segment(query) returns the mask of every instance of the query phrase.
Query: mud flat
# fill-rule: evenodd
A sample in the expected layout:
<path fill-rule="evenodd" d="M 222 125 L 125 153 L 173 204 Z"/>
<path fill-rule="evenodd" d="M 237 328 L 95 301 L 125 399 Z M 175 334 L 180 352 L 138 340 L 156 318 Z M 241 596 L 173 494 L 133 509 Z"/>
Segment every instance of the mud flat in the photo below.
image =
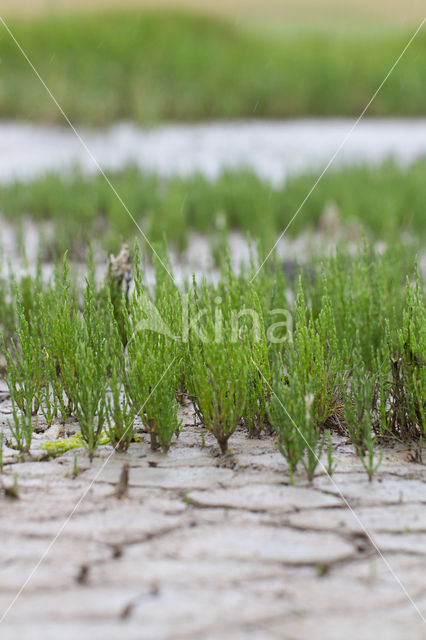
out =
<path fill-rule="evenodd" d="M 222 458 L 209 434 L 202 440 L 200 426 L 194 426 L 192 406 L 185 406 L 181 416 L 187 424 L 167 456 L 150 452 L 144 433 L 139 432 L 142 442 L 133 444 L 127 454 L 115 454 L 109 446 L 100 447 L 91 466 L 83 449 L 74 450 L 50 460 L 14 462 L 15 452 L 5 448 L 2 487 L 11 488 L 16 473 L 19 498 L 0 496 L 0 613 L 8 612 L 1 625 L 2 639 L 106 639 L 227 638 L 356 639 L 419 640 L 425 634 L 426 596 L 426 490 L 424 465 L 409 461 L 406 447 L 385 448 L 383 463 L 372 483 L 368 482 L 352 447 L 339 437 L 333 441 L 337 469 L 331 480 L 321 469 L 311 486 L 297 474 L 294 487 L 289 485 L 286 464 L 270 436 L 251 441 L 242 430 L 230 439 L 230 454 Z M 33 440 L 34 457 L 42 453 L 41 442 L 77 431 L 72 421 L 64 427 L 56 424 Z M 5 392 L 0 398 L 0 428 L 7 434 L 8 400 Z M 128 490 L 116 492 L 124 463 L 129 465 Z M 79 472 L 73 476 L 75 453 Z"/>
<path fill-rule="evenodd" d="M 75 165 L 88 173 L 97 171 L 96 161 L 104 169 L 119 169 L 132 162 L 143 170 L 165 176 L 176 175 L 186 176 L 198 172 L 213 179 L 225 169 L 249 168 L 273 184 L 281 184 L 287 175 L 300 173 L 309 169 L 322 170 L 339 147 L 343 145 L 333 165 L 360 163 L 378 164 L 390 156 L 404 165 L 426 154 L 426 119 L 372 119 L 364 118 L 350 134 L 355 119 L 307 119 L 280 121 L 248 121 L 183 125 L 179 124 L 147 129 L 128 123 L 119 124 L 107 130 L 97 132 L 78 129 L 93 157 L 87 151 L 70 128 L 34 125 L 18 122 L 0 122 L 0 182 L 7 182 L 15 178 L 30 178 L 48 171 L 68 170 Z"/>

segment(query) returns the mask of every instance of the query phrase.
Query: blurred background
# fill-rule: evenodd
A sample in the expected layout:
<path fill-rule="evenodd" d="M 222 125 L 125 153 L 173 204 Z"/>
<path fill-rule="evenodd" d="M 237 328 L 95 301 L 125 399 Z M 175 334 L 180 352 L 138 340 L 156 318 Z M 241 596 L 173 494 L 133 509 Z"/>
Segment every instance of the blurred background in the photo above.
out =
<path fill-rule="evenodd" d="M 0 12 L 10 30 L 0 24 L 0 212 L 8 254 L 31 250 L 49 260 L 67 250 L 79 260 L 90 236 L 111 252 L 138 233 L 133 220 L 98 170 L 102 167 L 138 224 L 154 242 L 166 242 L 179 255 L 202 237 L 214 248 L 234 239 L 236 252 L 247 234 L 268 249 L 284 229 L 423 19 L 424 7 L 420 1 L 402 2 L 378 0 L 344 3 L 333 0 L 222 0 L 199 2 L 192 0 L 91 0 L 0 0 Z M 331 167 L 285 235 L 289 240 L 304 234 L 304 252 L 321 243 L 358 242 L 364 235 L 378 242 L 424 242 L 425 225 L 426 77 L 426 30 L 421 29 Z M 19 48 L 19 43 L 72 123 L 79 129 L 91 153 L 81 144 Z"/>
<path fill-rule="evenodd" d="M 358 2 L 344 3 L 338 0 L 226 0 L 122 0 L 93 0 L 89 3 L 79 0 L 1 0 L 1 10 L 10 15 L 25 15 L 41 13 L 102 10 L 106 8 L 159 9 L 182 9 L 212 14 L 244 22 L 259 24 L 259 21 L 276 25 L 277 20 L 298 23 L 302 25 L 315 23 L 320 24 L 340 23 L 352 24 L 355 20 L 361 24 L 376 20 L 380 25 L 387 23 L 400 25 L 420 21 L 424 16 L 424 4 L 419 0 L 403 3 L 393 0 L 359 0 Z"/>

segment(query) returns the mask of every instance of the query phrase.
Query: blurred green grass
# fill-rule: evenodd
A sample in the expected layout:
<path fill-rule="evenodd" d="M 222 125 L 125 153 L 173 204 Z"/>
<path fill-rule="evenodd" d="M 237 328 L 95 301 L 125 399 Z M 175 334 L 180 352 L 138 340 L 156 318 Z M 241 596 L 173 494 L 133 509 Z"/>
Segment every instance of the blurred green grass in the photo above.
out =
<path fill-rule="evenodd" d="M 268 249 L 291 219 L 317 178 L 317 174 L 308 173 L 288 179 L 282 188 L 276 190 L 249 171 L 225 172 L 214 183 L 199 175 L 186 178 L 161 179 L 157 176 L 142 174 L 134 166 L 109 175 L 112 182 L 134 217 L 151 240 L 161 242 L 165 237 L 171 247 L 184 250 L 191 232 L 206 234 L 217 240 L 224 239 L 229 231 L 238 230 L 260 241 Z M 426 235 L 425 215 L 426 201 L 425 158 L 406 168 L 401 168 L 390 161 L 376 167 L 359 166 L 337 169 L 328 172 L 311 195 L 289 229 L 288 236 L 322 229 L 325 235 L 337 229 L 345 230 L 348 239 L 359 240 L 363 234 L 369 239 L 392 243 L 405 235 L 413 241 L 423 243 Z M 128 241 L 139 234 L 136 227 L 102 176 L 85 177 L 77 171 L 67 178 L 52 173 L 28 182 L 16 182 L 0 188 L 0 210 L 11 223 L 17 224 L 31 217 L 37 224 L 51 220 L 54 230 L 44 242 L 49 254 L 60 255 L 67 248 L 73 255 L 83 255 L 89 238 L 96 237 L 107 250 L 115 251 L 123 241 Z M 326 210 L 335 212 L 329 219 Z"/>
<path fill-rule="evenodd" d="M 280 29 L 278 34 L 242 29 L 221 19 L 175 12 L 136 11 L 132 12 L 46 17 L 10 21 L 10 28 L 71 120 L 80 124 L 101 126 L 117 120 L 128 119 L 143 123 L 241 118 L 277 118 L 311 116 L 354 116 L 360 113 L 409 39 L 411 33 L 405 29 L 368 30 Z M 3 26 L 0 30 L 0 118 L 19 118 L 50 123 L 62 123 L 62 117 Z M 379 116 L 422 116 L 426 109 L 426 85 L 422 71 L 426 66 L 426 34 L 421 31 L 369 109 L 369 114 Z"/>

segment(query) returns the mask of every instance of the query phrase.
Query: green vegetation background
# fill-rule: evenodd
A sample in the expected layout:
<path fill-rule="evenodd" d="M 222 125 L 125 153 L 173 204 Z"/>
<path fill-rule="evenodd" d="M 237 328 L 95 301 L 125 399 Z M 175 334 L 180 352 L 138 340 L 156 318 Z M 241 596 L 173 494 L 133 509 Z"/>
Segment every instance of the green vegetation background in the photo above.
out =
<path fill-rule="evenodd" d="M 112 182 L 140 226 L 152 241 L 161 241 L 165 237 L 173 249 L 185 249 L 192 230 L 210 236 L 217 242 L 226 242 L 228 232 L 238 230 L 260 241 L 268 249 L 290 221 L 318 176 L 312 172 L 288 179 L 282 188 L 273 188 L 249 171 L 225 172 L 215 182 L 198 175 L 187 178 L 173 178 L 166 180 L 154 175 L 143 174 L 134 166 L 109 175 Z M 330 206 L 338 213 L 334 225 L 347 232 L 351 240 L 359 241 L 364 233 L 367 238 L 394 243 L 404 237 L 406 242 L 415 241 L 424 245 L 425 235 L 426 184 L 425 180 L 426 160 L 420 160 L 405 169 L 389 161 L 374 168 L 363 166 L 340 168 L 326 174 L 288 230 L 288 236 L 322 227 L 325 232 L 323 214 Z M 138 235 L 137 228 L 102 176 L 86 177 L 77 171 L 67 176 L 52 173 L 28 182 L 17 182 L 0 187 L 0 208 L 5 218 L 18 225 L 30 216 L 36 223 L 53 222 L 53 229 L 41 239 L 47 254 L 61 255 L 66 248 L 74 258 L 84 252 L 88 237 L 96 237 L 108 251 L 116 251 L 122 243 Z"/>
<path fill-rule="evenodd" d="M 101 126 L 116 120 L 130 119 L 143 123 L 153 123 L 165 120 L 187 121 L 228 118 L 277 118 L 311 116 L 354 116 L 360 113 L 412 35 L 406 28 L 328 29 L 280 29 L 275 32 L 245 30 L 220 19 L 174 12 L 139 11 L 93 15 L 62 16 L 10 21 L 10 28 L 67 114 L 73 122 Z M 63 121 L 61 115 L 4 27 L 0 31 L 0 118 L 24 118 L 51 123 Z M 420 32 L 370 108 L 369 116 L 420 116 L 425 114 L 426 96 L 426 33 Z"/>

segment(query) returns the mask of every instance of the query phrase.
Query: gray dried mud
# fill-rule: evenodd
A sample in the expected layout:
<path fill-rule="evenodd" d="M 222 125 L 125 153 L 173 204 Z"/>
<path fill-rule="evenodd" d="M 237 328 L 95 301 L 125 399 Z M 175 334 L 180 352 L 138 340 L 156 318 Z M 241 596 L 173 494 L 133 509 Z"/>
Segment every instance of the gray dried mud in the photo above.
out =
<path fill-rule="evenodd" d="M 354 119 L 335 118 L 276 121 L 241 121 L 188 124 L 171 124 L 148 129 L 129 123 L 121 123 L 102 131 L 78 130 L 92 154 L 92 158 L 70 128 L 35 125 L 22 122 L 0 122 L 0 182 L 8 182 L 14 179 L 28 179 L 49 171 L 67 171 L 76 165 L 85 173 L 97 172 L 100 166 L 104 170 L 118 170 L 130 163 L 137 165 L 141 170 L 164 176 L 186 176 L 199 173 L 213 179 L 226 169 L 249 168 L 262 178 L 276 185 L 280 184 L 290 175 L 313 169 L 321 172 L 339 148 L 334 165 L 360 163 L 377 164 L 390 157 L 402 164 L 407 164 L 426 153 L 426 119 L 372 118 L 364 117 L 353 130 Z"/>
<path fill-rule="evenodd" d="M 419 640 L 426 635 L 425 623 L 418 612 L 426 616 L 426 490 L 424 465 L 406 462 L 402 445 L 386 449 L 381 469 L 370 485 L 351 447 L 341 438 L 333 442 L 338 467 L 332 481 L 322 469 L 310 486 L 301 473 L 296 475 L 295 486 L 290 486 L 285 461 L 277 451 L 272 436 L 250 441 L 242 430 L 231 437 L 229 454 L 222 458 L 213 439 L 206 433 L 204 447 L 199 426 L 194 426 L 190 404 L 181 411 L 186 426 L 167 456 L 150 452 L 146 435 L 140 432 L 142 442 L 133 444 L 127 454 L 115 454 L 109 446 L 101 447 L 91 465 L 83 449 L 73 450 L 51 460 L 16 462 L 14 450 L 4 450 L 3 487 L 11 487 L 15 472 L 18 478 L 19 500 L 0 496 L 0 612 L 9 611 L 0 626 L 1 640 L 85 640 L 211 638 L 366 640 L 382 637 L 388 640 Z M 124 463 L 129 464 L 129 486 L 127 494 L 119 500 L 114 493 Z M 33 456 L 40 456 L 42 439 L 54 439 L 60 430 L 57 424 L 34 440 Z M 7 436 L 8 399 L 0 403 L 0 425 Z M 79 475 L 73 479 L 74 454 L 78 456 Z M 71 434 L 77 426 L 70 422 L 65 429 Z"/>

